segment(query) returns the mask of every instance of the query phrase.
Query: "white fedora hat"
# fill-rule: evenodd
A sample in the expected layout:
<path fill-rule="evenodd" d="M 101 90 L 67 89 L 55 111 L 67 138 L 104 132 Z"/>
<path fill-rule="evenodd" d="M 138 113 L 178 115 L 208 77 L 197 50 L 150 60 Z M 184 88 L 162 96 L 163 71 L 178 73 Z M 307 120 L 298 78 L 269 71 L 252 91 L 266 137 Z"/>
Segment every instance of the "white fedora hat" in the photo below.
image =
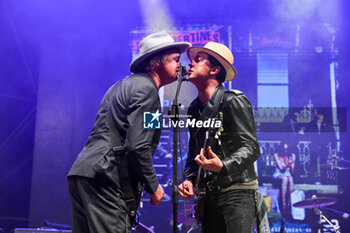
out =
<path fill-rule="evenodd" d="M 163 32 L 157 32 L 159 33 L 155 33 L 151 34 L 146 37 L 139 43 L 138 48 L 139 46 L 140 55 L 134 59 L 130 65 L 129 70 L 130 68 L 130 72 L 135 72 L 140 64 L 152 55 L 163 50 L 173 48 L 177 48 L 181 54 L 182 53 L 187 50 L 187 48 L 191 46 L 191 44 L 187 42 L 175 42 L 173 38 L 167 33 Z"/>
<path fill-rule="evenodd" d="M 237 75 L 237 72 L 233 65 L 234 59 L 233 55 L 229 48 L 222 44 L 214 42 L 209 42 L 203 47 L 190 47 L 187 51 L 188 58 L 191 59 L 196 56 L 198 52 L 204 52 L 212 56 L 225 68 L 226 74 L 225 81 L 230 81 L 235 79 Z"/>

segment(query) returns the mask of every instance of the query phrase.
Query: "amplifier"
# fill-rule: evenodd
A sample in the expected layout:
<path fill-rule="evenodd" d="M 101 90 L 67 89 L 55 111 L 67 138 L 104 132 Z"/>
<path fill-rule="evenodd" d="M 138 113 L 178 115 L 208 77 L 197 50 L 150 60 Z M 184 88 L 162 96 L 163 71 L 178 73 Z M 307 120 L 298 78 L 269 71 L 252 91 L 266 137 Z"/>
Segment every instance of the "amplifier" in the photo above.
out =
<path fill-rule="evenodd" d="M 72 233 L 72 231 L 70 230 L 65 230 L 53 229 L 37 228 L 15 228 L 14 231 L 14 233 Z"/>

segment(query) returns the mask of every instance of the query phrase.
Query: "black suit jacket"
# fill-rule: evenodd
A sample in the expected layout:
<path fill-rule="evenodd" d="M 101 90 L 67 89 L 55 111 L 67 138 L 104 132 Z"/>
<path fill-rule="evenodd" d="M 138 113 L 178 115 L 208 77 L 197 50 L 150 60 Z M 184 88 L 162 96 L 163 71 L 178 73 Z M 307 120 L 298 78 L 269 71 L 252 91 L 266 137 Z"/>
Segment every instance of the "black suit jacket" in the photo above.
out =
<path fill-rule="evenodd" d="M 79 176 L 93 178 L 98 174 L 103 174 L 110 178 L 120 187 L 120 179 L 117 166 L 117 161 L 112 149 L 121 148 L 125 148 L 126 153 L 129 163 L 133 180 L 135 179 L 145 185 L 145 190 L 150 193 L 154 193 L 159 185 L 152 161 L 152 157 L 158 144 L 161 130 L 149 129 L 143 129 L 143 111 L 155 111 L 160 108 L 160 103 L 157 86 L 152 78 L 146 74 L 134 74 L 118 82 L 111 87 L 105 95 L 100 105 L 95 123 L 91 134 L 88 140 L 71 169 L 68 176 Z"/>

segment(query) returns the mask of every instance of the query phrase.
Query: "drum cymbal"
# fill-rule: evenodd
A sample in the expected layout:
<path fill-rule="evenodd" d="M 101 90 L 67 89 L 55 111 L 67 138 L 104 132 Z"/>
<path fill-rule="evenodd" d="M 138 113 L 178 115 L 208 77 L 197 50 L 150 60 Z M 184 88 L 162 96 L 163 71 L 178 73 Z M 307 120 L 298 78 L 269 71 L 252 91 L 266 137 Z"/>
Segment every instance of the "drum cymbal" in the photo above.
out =
<path fill-rule="evenodd" d="M 338 199 L 326 197 L 317 197 L 314 195 L 313 194 L 312 198 L 301 201 L 293 204 L 293 207 L 304 208 L 308 208 L 321 207 L 335 204 L 337 200 Z"/>

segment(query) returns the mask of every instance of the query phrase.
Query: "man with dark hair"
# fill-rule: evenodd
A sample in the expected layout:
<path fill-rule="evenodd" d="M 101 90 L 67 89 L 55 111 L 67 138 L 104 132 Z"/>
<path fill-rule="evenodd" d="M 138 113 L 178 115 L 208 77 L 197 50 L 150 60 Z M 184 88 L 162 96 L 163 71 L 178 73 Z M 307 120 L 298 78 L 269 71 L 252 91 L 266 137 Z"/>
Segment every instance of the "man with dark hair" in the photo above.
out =
<path fill-rule="evenodd" d="M 221 233 L 251 233 L 253 221 L 257 211 L 257 200 L 262 196 L 257 192 L 258 184 L 257 177 L 253 163 L 261 155 L 255 131 L 254 119 L 250 102 L 240 91 L 227 91 L 221 83 L 225 81 L 230 81 L 236 78 L 237 73 L 233 65 L 233 55 L 227 47 L 219 43 L 209 42 L 203 47 L 190 47 L 187 52 L 190 61 L 189 80 L 198 88 L 198 97 L 191 103 L 188 112 L 192 119 L 204 121 L 211 118 L 218 118 L 221 114 L 223 130 L 217 140 L 209 140 L 209 146 L 205 152 L 203 146 L 207 129 L 194 127 L 190 129 L 189 153 L 185 169 L 186 180 L 178 186 L 179 195 L 186 200 L 194 195 L 193 188 L 196 184 L 199 165 L 202 170 L 198 186 L 201 196 L 198 200 L 203 200 L 197 206 L 197 210 L 203 209 L 202 213 L 197 213 L 202 219 L 202 232 Z M 269 232 L 266 224 L 263 232 Z"/>
<path fill-rule="evenodd" d="M 219 83 L 223 83 L 224 82 L 226 77 L 226 73 L 225 69 L 221 63 L 217 61 L 214 57 L 208 54 L 208 58 L 210 62 L 211 66 L 218 66 L 220 69 L 218 73 L 215 77 Z"/>
<path fill-rule="evenodd" d="M 159 88 L 176 80 L 180 65 L 180 55 L 191 45 L 186 42 L 174 42 L 173 38 L 167 33 L 154 33 L 143 39 L 139 45 L 140 55 L 131 62 L 130 71 L 134 73 L 113 85 L 106 93 L 100 105 L 95 124 L 88 140 L 71 169 L 68 175 L 69 190 L 72 204 L 73 233 L 105 233 L 130 232 L 132 223 L 135 216 L 142 186 L 151 196 L 150 203 L 157 206 L 163 198 L 164 190 L 159 184 L 152 162 L 152 156 L 159 141 L 160 129 L 147 129 L 143 127 L 143 120 L 144 112 L 156 112 L 154 117 L 159 116 L 160 102 L 158 92 Z"/>

